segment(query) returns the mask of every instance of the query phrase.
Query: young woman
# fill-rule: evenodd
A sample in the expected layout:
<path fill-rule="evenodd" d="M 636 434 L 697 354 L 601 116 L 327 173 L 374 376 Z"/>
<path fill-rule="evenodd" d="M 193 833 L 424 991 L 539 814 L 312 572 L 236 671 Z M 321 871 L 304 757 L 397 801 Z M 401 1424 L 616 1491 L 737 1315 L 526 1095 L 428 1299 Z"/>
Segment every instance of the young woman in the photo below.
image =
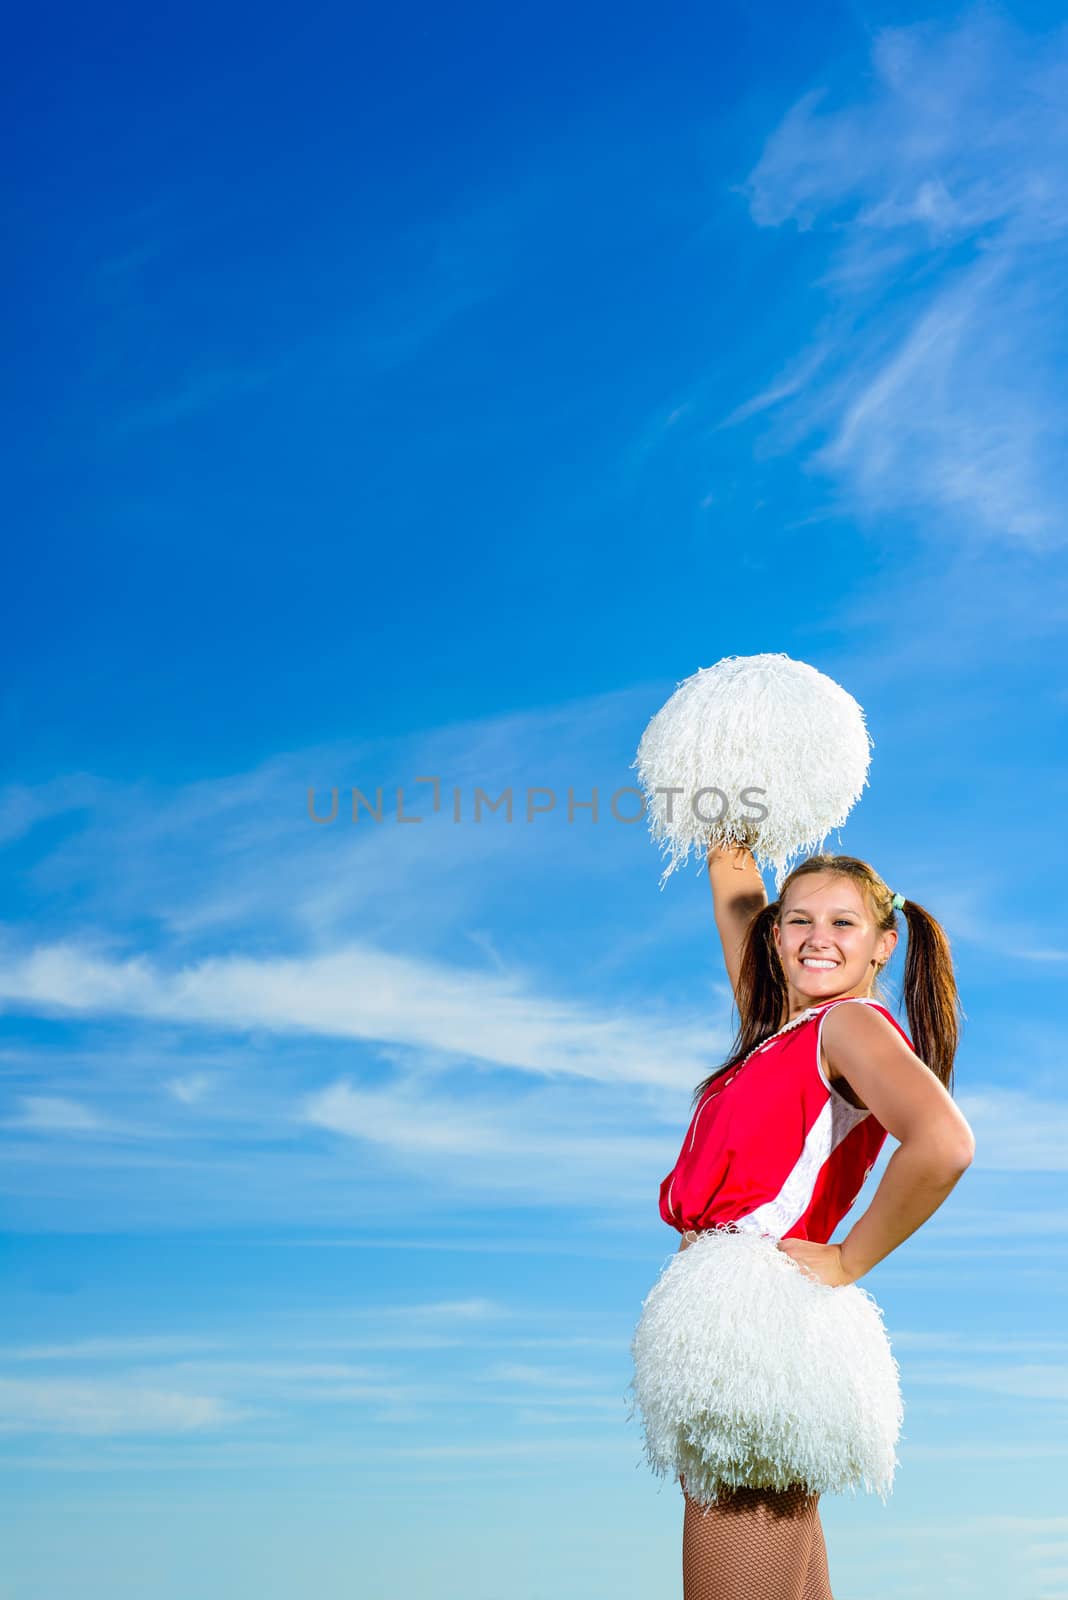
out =
<path fill-rule="evenodd" d="M 961 1012 L 946 935 L 924 907 L 893 893 L 869 864 L 851 856 L 812 855 L 785 878 L 779 899 L 771 904 L 749 849 L 711 847 L 707 856 L 716 921 L 740 1020 L 730 1059 L 696 1088 L 694 1113 L 678 1161 L 661 1186 L 660 1215 L 682 1235 L 680 1248 L 647 1300 L 635 1339 L 636 1388 L 653 1465 L 676 1474 L 684 1493 L 683 1570 L 685 1600 L 833 1600 L 818 1504 L 822 1490 L 863 1484 L 887 1496 L 902 1413 L 897 1371 L 875 1301 L 856 1282 L 919 1228 L 947 1198 L 974 1156 L 972 1132 L 950 1095 Z M 902 986 L 911 1039 L 882 1002 L 877 981 L 898 943 L 897 908 L 908 921 L 908 945 Z M 869 1207 L 839 1244 L 829 1237 L 855 1202 L 888 1134 L 899 1142 Z"/>

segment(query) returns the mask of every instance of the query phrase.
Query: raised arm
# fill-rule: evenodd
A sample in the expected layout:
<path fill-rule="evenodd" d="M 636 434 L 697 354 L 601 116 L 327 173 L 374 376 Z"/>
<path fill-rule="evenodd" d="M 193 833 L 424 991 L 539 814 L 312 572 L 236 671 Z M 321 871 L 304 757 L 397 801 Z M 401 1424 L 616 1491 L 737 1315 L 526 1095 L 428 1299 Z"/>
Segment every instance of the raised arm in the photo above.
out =
<path fill-rule="evenodd" d="M 723 847 L 710 843 L 708 850 L 708 868 L 713 898 L 715 920 L 722 944 L 725 964 L 732 990 L 736 996 L 744 940 L 754 916 L 769 902 L 762 877 L 748 846 Z"/>

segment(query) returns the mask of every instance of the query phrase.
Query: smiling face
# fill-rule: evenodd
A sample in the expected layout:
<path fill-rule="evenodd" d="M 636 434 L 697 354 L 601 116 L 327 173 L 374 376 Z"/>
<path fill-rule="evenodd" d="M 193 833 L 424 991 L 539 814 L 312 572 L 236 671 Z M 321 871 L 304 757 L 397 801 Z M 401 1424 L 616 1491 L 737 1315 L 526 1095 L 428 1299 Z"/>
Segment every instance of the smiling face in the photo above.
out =
<path fill-rule="evenodd" d="M 898 939 L 895 931 L 879 932 L 866 896 L 852 877 L 828 872 L 803 874 L 786 889 L 779 921 L 773 925 L 773 934 L 789 988 L 789 1016 L 823 1001 L 848 995 L 868 996 L 879 965 L 888 960 Z"/>

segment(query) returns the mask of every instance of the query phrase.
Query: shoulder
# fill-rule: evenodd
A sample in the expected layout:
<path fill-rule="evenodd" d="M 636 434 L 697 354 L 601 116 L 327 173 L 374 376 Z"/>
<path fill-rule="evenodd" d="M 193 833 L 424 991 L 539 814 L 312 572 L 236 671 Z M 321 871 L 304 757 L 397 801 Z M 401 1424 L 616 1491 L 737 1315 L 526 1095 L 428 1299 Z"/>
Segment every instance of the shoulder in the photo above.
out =
<path fill-rule="evenodd" d="M 844 1076 L 840 1063 L 828 1053 L 829 1031 L 826 1025 L 834 1012 L 846 1009 L 857 1009 L 844 1000 L 833 1001 L 817 1009 L 815 1014 L 817 1066 L 826 1084 L 857 1110 L 868 1109 Z"/>
<path fill-rule="evenodd" d="M 974 1138 L 943 1084 L 923 1060 L 895 1019 L 877 1004 L 836 1004 L 828 1008 L 822 1042 L 835 1075 L 848 1082 L 862 1104 L 872 1112 L 878 1125 L 901 1143 L 916 1138 L 937 1138 L 940 1149 L 951 1152 L 954 1163 L 963 1151 L 966 1166 L 974 1149 Z"/>
<path fill-rule="evenodd" d="M 824 1008 L 819 1015 L 817 1056 L 820 1069 L 827 1083 L 857 1110 L 871 1110 L 871 1093 L 870 1072 L 880 1073 L 883 1063 L 901 1051 L 912 1054 L 898 1027 L 880 1003 L 864 1000 L 859 997 L 843 997 Z"/>
<path fill-rule="evenodd" d="M 844 997 L 828 1005 L 820 1019 L 821 1048 L 829 1078 L 834 1078 L 847 1071 L 859 1054 L 904 1052 L 912 1056 L 913 1051 L 903 1030 L 882 1004 L 857 997 Z"/>

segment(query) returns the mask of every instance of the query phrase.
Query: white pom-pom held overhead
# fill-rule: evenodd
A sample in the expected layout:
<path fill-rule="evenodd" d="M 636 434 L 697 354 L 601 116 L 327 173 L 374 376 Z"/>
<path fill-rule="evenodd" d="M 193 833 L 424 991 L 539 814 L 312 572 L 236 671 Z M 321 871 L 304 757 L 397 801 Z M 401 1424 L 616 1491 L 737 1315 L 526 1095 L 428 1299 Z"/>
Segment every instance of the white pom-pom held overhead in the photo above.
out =
<path fill-rule="evenodd" d="M 780 652 L 725 658 L 685 679 L 645 729 L 634 763 L 649 812 L 651 835 L 671 857 L 659 885 L 694 851 L 703 866 L 709 840 L 748 843 L 761 869 L 772 866 L 780 889 L 793 856 L 819 848 L 830 831 L 843 823 L 866 785 L 872 744 L 859 703 L 829 676 Z"/>

